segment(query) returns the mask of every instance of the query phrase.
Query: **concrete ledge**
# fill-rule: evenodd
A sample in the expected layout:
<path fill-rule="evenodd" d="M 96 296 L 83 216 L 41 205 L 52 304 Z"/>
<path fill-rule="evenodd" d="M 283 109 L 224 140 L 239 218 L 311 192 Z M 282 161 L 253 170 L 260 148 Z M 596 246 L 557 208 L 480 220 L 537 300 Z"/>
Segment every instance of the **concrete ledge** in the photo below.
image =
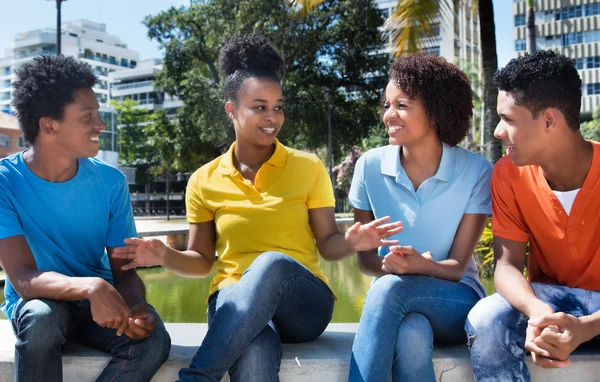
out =
<path fill-rule="evenodd" d="M 280 374 L 281 382 L 299 382 L 303 381 L 320 382 L 347 382 L 350 352 L 357 324 L 331 324 L 323 335 L 318 339 L 309 343 L 285 345 Z M 167 328 L 171 334 L 173 343 L 169 359 L 154 377 L 152 381 L 175 381 L 180 368 L 187 366 L 206 333 L 207 324 L 166 324 Z M 534 381 L 573 381 L 582 382 L 600 381 L 600 352 L 580 351 L 571 357 L 573 364 L 569 368 L 552 370 L 532 366 L 530 358 L 528 360 Z M 63 359 L 64 381 L 94 381 L 109 360 L 109 355 L 78 345 L 69 345 L 64 348 Z M 436 347 L 434 360 L 434 364 L 437 380 L 449 382 L 454 381 L 466 382 L 473 381 L 471 365 L 467 348 L 462 346 Z M 0 382 L 12 381 L 14 369 L 14 347 L 15 339 L 9 321 L 0 319 Z"/>

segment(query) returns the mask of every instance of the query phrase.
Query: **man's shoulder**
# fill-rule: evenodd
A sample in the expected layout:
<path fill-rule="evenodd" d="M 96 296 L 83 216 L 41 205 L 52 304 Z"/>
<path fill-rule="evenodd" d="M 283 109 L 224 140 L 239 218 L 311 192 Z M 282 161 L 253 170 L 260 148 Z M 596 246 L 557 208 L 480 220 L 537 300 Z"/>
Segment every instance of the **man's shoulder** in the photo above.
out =
<path fill-rule="evenodd" d="M 0 182 L 13 182 L 17 180 L 13 179 L 17 176 L 22 176 L 21 166 L 19 162 L 19 153 L 15 153 L 17 154 L 12 154 L 4 158 L 0 159 Z"/>
<path fill-rule="evenodd" d="M 84 169 L 89 173 L 96 174 L 103 178 L 110 180 L 118 180 L 120 181 L 127 177 L 118 169 L 118 168 L 108 163 L 96 158 L 84 158 L 79 160 L 80 166 Z"/>

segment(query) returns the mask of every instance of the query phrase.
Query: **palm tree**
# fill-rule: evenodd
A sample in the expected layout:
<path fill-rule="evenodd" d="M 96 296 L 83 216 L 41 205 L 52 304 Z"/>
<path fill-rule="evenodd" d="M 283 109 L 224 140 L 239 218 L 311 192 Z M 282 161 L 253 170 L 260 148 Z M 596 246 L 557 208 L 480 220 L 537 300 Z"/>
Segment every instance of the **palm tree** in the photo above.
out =
<path fill-rule="evenodd" d="M 535 21 L 534 4 L 534 0 L 527 0 L 527 12 L 526 27 L 527 33 L 526 42 L 526 48 L 527 52 L 531 54 L 536 52 L 536 32 Z"/>
<path fill-rule="evenodd" d="M 391 30 L 391 36 L 394 55 L 419 51 L 428 37 L 432 36 L 433 28 L 437 20 L 447 17 L 460 5 L 461 0 L 398 0 L 398 4 L 386 24 L 387 30 Z M 482 64 L 484 117 L 484 130 L 482 134 L 484 141 L 484 154 L 494 164 L 502 155 L 502 149 L 501 142 L 494 138 L 493 134 L 495 127 L 500 121 L 496 111 L 498 92 L 492 82 L 493 76 L 497 69 L 497 56 L 493 5 L 492 0 L 475 0 L 473 7 L 478 10 L 480 30 L 480 45 L 482 56 Z"/>

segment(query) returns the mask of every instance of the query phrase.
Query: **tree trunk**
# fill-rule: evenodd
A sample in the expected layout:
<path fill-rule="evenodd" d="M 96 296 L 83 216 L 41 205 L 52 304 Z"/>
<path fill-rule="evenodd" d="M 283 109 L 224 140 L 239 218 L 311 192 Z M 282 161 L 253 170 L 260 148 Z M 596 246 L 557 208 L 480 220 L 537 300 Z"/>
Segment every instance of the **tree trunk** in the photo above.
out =
<path fill-rule="evenodd" d="M 492 0 L 479 0 L 480 30 L 483 74 L 484 130 L 484 144 L 483 151 L 486 157 L 493 163 L 500 159 L 502 155 L 502 143 L 494 137 L 494 131 L 499 121 L 499 117 L 497 113 L 497 99 L 498 91 L 493 82 L 493 76 L 497 69 L 497 56 L 495 32 L 494 15 Z"/>
<path fill-rule="evenodd" d="M 527 12 L 526 27 L 526 48 L 527 52 L 531 54 L 536 52 L 536 28 L 535 23 L 534 4 L 534 0 L 528 0 Z"/>

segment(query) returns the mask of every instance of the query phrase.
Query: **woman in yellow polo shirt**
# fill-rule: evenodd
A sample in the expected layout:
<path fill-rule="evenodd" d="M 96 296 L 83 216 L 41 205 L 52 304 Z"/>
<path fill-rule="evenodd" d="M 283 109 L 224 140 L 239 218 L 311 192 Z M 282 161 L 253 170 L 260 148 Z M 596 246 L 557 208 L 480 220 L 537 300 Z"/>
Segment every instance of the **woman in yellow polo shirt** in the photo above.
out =
<path fill-rule="evenodd" d="M 358 223 L 349 229 L 345 235 L 339 233 L 335 220 L 332 186 L 326 169 L 316 156 L 283 146 L 276 138 L 283 124 L 282 91 L 279 79 L 282 60 L 279 54 L 265 38 L 258 36 L 234 37 L 221 51 L 220 64 L 224 73 L 225 109 L 234 124 L 236 139 L 228 152 L 197 170 L 189 180 L 186 200 L 190 229 L 188 250 L 180 252 L 169 248 L 157 240 L 127 239 L 128 246 L 115 250 L 115 257 L 133 260 L 122 269 L 159 264 L 183 276 L 206 277 L 216 262 L 217 270 L 210 289 L 207 335 L 188 368 L 182 369 L 179 374 L 181 381 L 219 381 L 228 370 L 233 381 L 278 381 L 282 342 L 302 342 L 315 339 L 324 331 L 332 317 L 334 296 L 319 265 L 319 253 L 327 261 L 341 260 L 358 251 L 398 243 L 384 239 L 401 231 L 401 222 L 385 224 L 389 216 L 364 225 Z"/>

